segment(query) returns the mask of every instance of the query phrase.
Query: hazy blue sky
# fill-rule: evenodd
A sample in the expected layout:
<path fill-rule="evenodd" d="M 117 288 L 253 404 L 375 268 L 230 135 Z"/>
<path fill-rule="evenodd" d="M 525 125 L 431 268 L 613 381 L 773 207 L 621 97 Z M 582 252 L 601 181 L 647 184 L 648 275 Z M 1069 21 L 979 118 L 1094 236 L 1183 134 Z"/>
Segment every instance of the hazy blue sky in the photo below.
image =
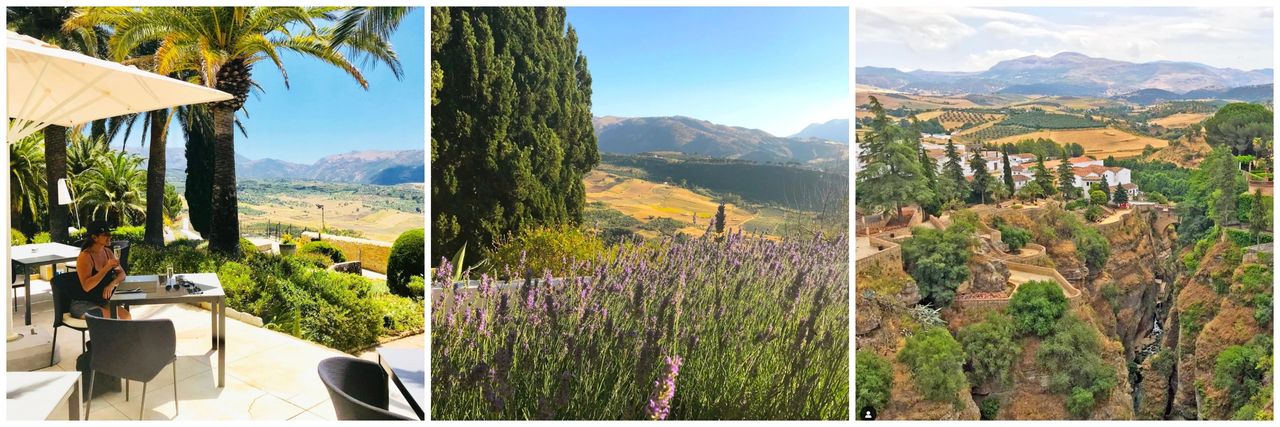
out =
<path fill-rule="evenodd" d="M 1248 69 L 1273 68 L 1273 10 L 1269 8 L 1214 7 L 1210 8 L 1013 8 L 997 9 L 932 7 L 928 8 L 859 8 L 856 15 L 857 66 L 895 67 L 904 70 L 973 71 L 984 70 L 1000 61 L 1034 54 L 1044 56 L 1070 51 L 1098 57 L 1136 62 L 1166 60 L 1198 62 L 1217 67 Z"/>
<path fill-rule="evenodd" d="M 593 81 L 593 113 L 598 116 L 688 116 L 723 124 L 761 129 L 780 136 L 796 133 L 811 123 L 849 117 L 848 32 L 848 8 L 795 8 L 773 7 L 749 8 L 656 8 L 572 7 L 568 9 L 568 21 L 579 32 L 580 48 L 587 57 Z"/>
<path fill-rule="evenodd" d="M 260 94 L 251 94 L 246 104 L 247 117 L 241 116 L 248 135 L 235 134 L 236 152 L 252 159 L 271 158 L 308 164 L 324 156 L 356 150 L 423 150 L 425 145 L 424 122 L 425 95 L 424 88 L 425 25 L 423 8 L 415 8 L 402 22 L 391 41 L 401 61 L 404 75 L 399 81 L 384 64 L 360 66 L 369 86 L 367 92 L 351 77 L 338 69 L 314 59 L 283 51 L 282 59 L 289 76 L 290 89 L 286 89 L 280 72 L 268 61 L 255 64 L 252 77 L 264 88 Z M 168 147 L 181 149 L 185 143 L 175 119 L 169 132 Z M 127 145 L 138 148 L 140 121 Z M 119 148 L 118 138 L 112 145 Z"/>

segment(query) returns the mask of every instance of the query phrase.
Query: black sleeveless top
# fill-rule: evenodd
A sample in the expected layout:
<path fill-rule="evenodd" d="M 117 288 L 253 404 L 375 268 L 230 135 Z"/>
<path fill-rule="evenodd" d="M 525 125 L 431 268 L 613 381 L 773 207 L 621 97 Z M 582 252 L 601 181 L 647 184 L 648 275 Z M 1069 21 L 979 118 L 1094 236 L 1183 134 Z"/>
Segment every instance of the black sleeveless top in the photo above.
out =
<path fill-rule="evenodd" d="M 83 284 L 77 286 L 69 292 L 71 300 L 88 301 L 99 305 L 106 306 L 107 300 L 103 296 L 103 291 L 106 287 L 115 277 L 116 272 L 112 272 L 104 276 L 101 281 L 88 291 L 84 291 Z M 92 266 L 91 275 L 97 275 L 96 259 L 91 252 L 90 254 Z M 110 254 L 107 258 L 110 259 Z"/>

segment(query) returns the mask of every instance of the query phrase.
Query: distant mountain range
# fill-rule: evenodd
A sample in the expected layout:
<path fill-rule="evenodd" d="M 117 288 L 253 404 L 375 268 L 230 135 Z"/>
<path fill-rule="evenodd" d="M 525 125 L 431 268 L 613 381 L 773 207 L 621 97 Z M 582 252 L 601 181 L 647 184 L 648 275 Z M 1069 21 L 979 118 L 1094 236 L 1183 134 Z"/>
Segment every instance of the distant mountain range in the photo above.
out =
<path fill-rule="evenodd" d="M 795 138 L 777 137 L 762 130 L 716 124 L 708 121 L 683 116 L 665 117 L 639 117 L 631 118 L 607 116 L 594 118 L 593 122 L 600 151 L 627 154 L 663 151 L 670 151 L 712 157 L 767 162 L 785 162 L 818 163 L 848 159 L 848 146 L 844 143 L 812 138 Z"/>
<path fill-rule="evenodd" d="M 1199 63 L 1164 61 L 1137 63 L 1092 57 L 1077 53 L 1065 52 L 1050 57 L 1030 56 L 1000 62 L 987 70 L 978 72 L 942 72 L 921 70 L 906 72 L 891 68 L 865 66 L 857 68 L 857 83 L 887 89 L 910 92 L 930 92 L 944 94 L 977 93 L 983 94 L 1000 93 L 1063 96 L 1115 96 L 1147 89 L 1158 89 L 1181 94 L 1201 90 L 1209 90 L 1214 96 L 1226 96 L 1234 88 L 1273 84 L 1273 70 L 1269 68 L 1248 71 L 1229 68 L 1218 68 Z"/>
<path fill-rule="evenodd" d="M 282 180 L 287 179 L 391 185 L 403 183 L 425 183 L 424 150 L 403 150 L 399 151 L 357 151 L 327 156 L 310 165 L 268 158 L 256 160 L 237 154 L 236 159 L 237 179 Z M 186 159 L 183 147 L 169 148 L 166 154 L 167 174 L 172 177 L 185 176 Z M 145 149 L 132 148 L 128 150 L 146 157 Z"/>
<path fill-rule="evenodd" d="M 814 123 L 809 125 L 798 133 L 791 135 L 790 138 L 794 138 L 803 139 L 812 138 L 849 143 L 849 119 L 833 119 L 823 123 Z"/>

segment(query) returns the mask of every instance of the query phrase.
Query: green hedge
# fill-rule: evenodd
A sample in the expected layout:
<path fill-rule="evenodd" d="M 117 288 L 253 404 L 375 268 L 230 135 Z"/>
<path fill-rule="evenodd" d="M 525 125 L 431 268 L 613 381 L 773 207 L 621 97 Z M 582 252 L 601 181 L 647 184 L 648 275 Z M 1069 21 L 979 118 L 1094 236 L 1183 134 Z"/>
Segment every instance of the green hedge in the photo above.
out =
<path fill-rule="evenodd" d="M 312 241 L 302 246 L 298 252 L 302 254 L 319 254 L 328 257 L 334 263 L 339 263 L 346 262 L 347 260 L 341 249 L 331 243 L 324 241 Z"/>
<path fill-rule="evenodd" d="M 133 264 L 131 274 L 153 274 L 164 271 L 168 265 L 181 272 L 216 272 L 226 292 L 229 307 L 262 318 L 266 327 L 344 351 L 353 352 L 376 344 L 379 338 L 422 330 L 424 326 L 424 306 L 420 301 L 390 294 L 385 283 L 357 275 L 327 271 L 315 264 L 315 258 L 329 260 L 321 255 L 281 256 L 248 252 L 242 260 L 232 261 L 208 253 L 204 248 L 190 242 L 176 242 L 163 248 L 137 246 L 131 254 Z"/>

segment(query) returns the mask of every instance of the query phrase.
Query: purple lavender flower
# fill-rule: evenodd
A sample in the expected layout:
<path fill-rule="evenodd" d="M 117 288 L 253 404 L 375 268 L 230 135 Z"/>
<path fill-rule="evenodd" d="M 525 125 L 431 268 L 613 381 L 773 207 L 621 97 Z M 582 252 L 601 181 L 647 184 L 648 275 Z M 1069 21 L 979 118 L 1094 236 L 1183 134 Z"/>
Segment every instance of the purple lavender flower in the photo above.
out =
<path fill-rule="evenodd" d="M 673 357 L 667 355 L 664 359 L 664 369 L 661 378 L 654 381 L 654 387 L 645 410 L 646 416 L 652 420 L 665 420 L 670 414 L 671 403 L 675 396 L 676 388 L 676 381 L 682 361 L 682 357 L 678 356 Z"/>

